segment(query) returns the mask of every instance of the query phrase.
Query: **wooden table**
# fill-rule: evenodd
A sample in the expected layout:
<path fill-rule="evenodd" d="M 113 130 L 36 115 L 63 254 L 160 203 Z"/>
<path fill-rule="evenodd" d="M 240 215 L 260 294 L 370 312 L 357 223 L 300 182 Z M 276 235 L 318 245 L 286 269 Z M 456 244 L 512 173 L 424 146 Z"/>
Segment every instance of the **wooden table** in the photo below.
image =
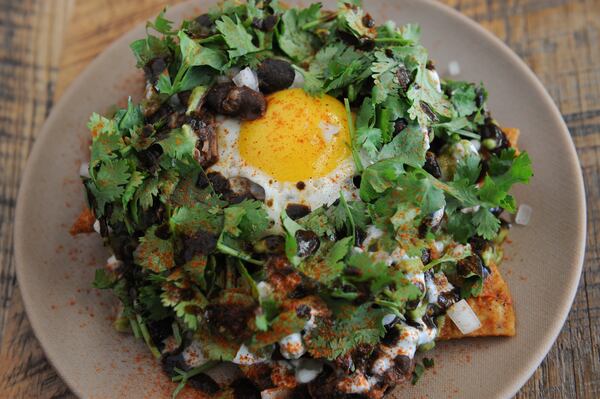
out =
<path fill-rule="evenodd" d="M 68 398 L 73 396 L 48 363 L 32 332 L 23 308 L 14 272 L 13 241 L 13 218 L 20 177 L 34 139 L 54 102 L 78 73 L 105 47 L 136 24 L 156 14 L 168 0 L 0 0 L 0 398 Z M 578 149 L 587 188 L 589 230 L 585 266 L 578 293 L 568 319 L 556 343 L 541 366 L 518 394 L 517 398 L 600 398 L 600 0 L 442 0 L 480 23 L 503 40 L 524 59 L 543 82 L 562 112 Z"/>

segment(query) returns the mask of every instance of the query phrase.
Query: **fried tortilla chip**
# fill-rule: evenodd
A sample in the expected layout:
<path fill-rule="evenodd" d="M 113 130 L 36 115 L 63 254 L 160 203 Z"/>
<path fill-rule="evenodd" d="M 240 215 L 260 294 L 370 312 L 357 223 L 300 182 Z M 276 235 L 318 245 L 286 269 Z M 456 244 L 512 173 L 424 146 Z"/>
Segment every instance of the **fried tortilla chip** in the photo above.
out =
<path fill-rule="evenodd" d="M 467 337 L 500 336 L 515 336 L 515 315 L 512 300 L 508 286 L 495 264 L 490 264 L 491 274 L 485 281 L 482 293 L 477 297 L 469 298 L 467 301 L 480 320 L 482 325 L 479 329 L 469 334 L 462 334 L 450 319 L 446 318 L 445 322 L 437 339 L 443 340 L 456 339 Z M 519 128 L 501 128 L 509 142 L 511 147 L 515 149 L 518 155 L 518 141 L 520 134 Z"/>
<path fill-rule="evenodd" d="M 507 284 L 499 273 L 498 267 L 494 264 L 490 264 L 491 274 L 485 281 L 482 293 L 477 297 L 469 298 L 467 301 L 480 320 L 482 325 L 478 330 L 466 335 L 462 334 L 450 319 L 446 318 L 445 322 L 437 339 L 444 340 L 468 337 L 497 336 L 515 336 L 515 315 L 511 296 Z"/>
<path fill-rule="evenodd" d="M 519 153 L 518 147 L 517 147 L 520 134 L 520 130 L 517 128 L 502 128 L 503 133 L 505 134 L 509 143 L 511 147 L 515 149 L 517 154 Z"/>

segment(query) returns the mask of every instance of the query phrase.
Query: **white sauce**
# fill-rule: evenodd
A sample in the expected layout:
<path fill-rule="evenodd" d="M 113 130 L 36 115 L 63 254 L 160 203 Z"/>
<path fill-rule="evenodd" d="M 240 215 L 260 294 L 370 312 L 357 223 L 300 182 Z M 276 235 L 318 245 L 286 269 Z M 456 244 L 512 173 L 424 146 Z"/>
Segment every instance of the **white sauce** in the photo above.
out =
<path fill-rule="evenodd" d="M 393 364 L 396 357 L 403 355 L 412 359 L 415 354 L 420 337 L 420 331 L 413 327 L 403 324 L 402 323 L 400 334 L 397 342 L 391 346 L 381 344 L 380 347 L 381 353 L 380 357 L 375 360 L 372 367 L 371 372 L 376 375 L 383 375 Z"/>

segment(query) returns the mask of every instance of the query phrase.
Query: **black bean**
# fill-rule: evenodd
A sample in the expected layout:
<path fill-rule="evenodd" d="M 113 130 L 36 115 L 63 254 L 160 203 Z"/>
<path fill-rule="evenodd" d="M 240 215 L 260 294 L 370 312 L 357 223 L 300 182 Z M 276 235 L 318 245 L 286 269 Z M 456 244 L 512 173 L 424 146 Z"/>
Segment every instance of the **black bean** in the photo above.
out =
<path fill-rule="evenodd" d="M 458 275 L 465 278 L 474 275 L 476 275 L 484 279 L 490 274 L 489 270 L 484 264 L 480 256 L 476 254 L 474 254 L 457 262 L 457 271 Z"/>
<path fill-rule="evenodd" d="M 300 181 L 296 183 L 296 188 L 299 190 L 304 190 L 306 186 L 306 184 L 302 181 Z"/>
<path fill-rule="evenodd" d="M 361 175 L 356 175 L 354 176 L 353 177 L 353 183 L 356 188 L 360 188 L 362 177 Z"/>
<path fill-rule="evenodd" d="M 240 378 L 232 382 L 230 385 L 234 392 L 234 399 L 261 399 L 261 393 L 259 389 L 250 379 L 244 378 Z"/>
<path fill-rule="evenodd" d="M 400 336 L 400 331 L 398 327 L 397 328 L 396 323 L 394 323 L 391 327 L 387 328 L 387 331 L 384 337 L 381 342 L 386 345 L 394 345 L 399 338 Z"/>
<path fill-rule="evenodd" d="M 223 195 L 228 195 L 231 191 L 231 187 L 228 179 L 224 177 L 221 173 L 217 172 L 211 172 L 206 175 L 216 193 Z"/>
<path fill-rule="evenodd" d="M 158 170 L 160 158 L 163 153 L 162 147 L 158 144 L 152 144 L 150 147 L 137 153 L 137 156 L 140 162 L 140 165 L 149 172 L 152 173 L 156 172 Z"/>
<path fill-rule="evenodd" d="M 403 131 L 408 125 L 408 121 L 404 118 L 400 118 L 394 122 L 394 135 L 396 135 Z"/>
<path fill-rule="evenodd" d="M 256 18 L 253 19 L 252 26 L 255 28 L 264 32 L 269 32 L 273 31 L 273 30 L 276 25 L 278 21 L 278 16 L 274 15 L 269 15 L 262 19 Z"/>
<path fill-rule="evenodd" d="M 211 377 L 204 373 L 199 374 L 194 376 L 188 379 L 188 385 L 197 390 L 201 392 L 209 395 L 213 395 L 217 393 L 220 389 L 218 383 Z"/>
<path fill-rule="evenodd" d="M 469 242 L 472 248 L 477 254 L 481 256 L 482 252 L 484 252 L 491 245 L 491 241 L 487 240 L 477 234 L 469 239 Z"/>
<path fill-rule="evenodd" d="M 404 65 L 400 65 L 396 74 L 398 80 L 401 88 L 403 92 L 407 92 L 409 88 L 410 82 L 411 84 L 411 77 L 409 72 Z"/>
<path fill-rule="evenodd" d="M 236 116 L 243 120 L 254 120 L 263 116 L 266 111 L 266 101 L 263 95 L 245 86 L 241 87 L 236 86 L 230 91 L 224 100 L 221 105 L 220 113 L 231 116 Z"/>
<path fill-rule="evenodd" d="M 163 57 L 159 57 L 153 59 L 146 64 L 143 69 L 145 74 L 146 79 L 151 83 L 154 84 L 157 82 L 158 78 L 163 72 L 167 67 L 167 62 Z"/>
<path fill-rule="evenodd" d="M 264 188 L 251 180 L 240 176 L 229 178 L 230 190 L 224 198 L 231 203 L 239 203 L 247 199 L 252 199 L 260 201 L 265 201 L 265 192 Z"/>
<path fill-rule="evenodd" d="M 174 354 L 168 354 L 162 357 L 161 362 L 162 367 L 164 372 L 168 375 L 172 377 L 179 375 L 175 370 L 176 368 L 187 372 L 190 368 L 185 361 L 185 359 L 181 353 L 178 352 Z"/>
<path fill-rule="evenodd" d="M 297 241 L 298 246 L 297 255 L 301 257 L 305 257 L 311 255 L 317 251 L 320 245 L 320 241 L 318 236 L 314 232 L 307 230 L 300 230 L 296 232 L 295 237 Z"/>
<path fill-rule="evenodd" d="M 413 359 L 405 355 L 400 355 L 395 358 L 394 363 L 394 368 L 396 368 L 399 372 L 403 374 L 407 374 L 411 372 L 412 370 L 413 363 Z"/>
<path fill-rule="evenodd" d="M 428 104 L 424 102 L 420 102 L 420 106 L 423 111 L 428 117 L 432 122 L 437 122 L 438 119 L 436 115 Z"/>
<path fill-rule="evenodd" d="M 203 189 L 209 186 L 210 182 L 205 172 L 204 171 L 200 171 L 197 178 L 196 185 L 198 188 Z"/>
<path fill-rule="evenodd" d="M 153 343 L 160 349 L 164 348 L 163 340 L 172 335 L 172 324 L 174 320 L 173 318 L 166 318 L 158 321 L 152 320 L 147 320 L 146 325 L 151 338 Z"/>
<path fill-rule="evenodd" d="M 293 83 L 295 76 L 295 72 L 291 64 L 286 61 L 275 59 L 267 59 L 262 62 L 258 68 L 257 73 L 259 81 L 259 87 L 262 92 L 267 94 L 289 88 Z"/>
<path fill-rule="evenodd" d="M 434 177 L 439 179 L 442 176 L 441 169 L 437 161 L 437 159 L 434 153 L 430 151 L 426 151 L 426 158 L 424 166 L 424 170 L 431 174 Z"/>
<path fill-rule="evenodd" d="M 184 239 L 183 244 L 183 254 L 182 254 L 184 262 L 189 262 L 195 255 L 208 255 L 214 252 L 216 248 L 218 237 L 214 234 L 210 232 L 202 230 L 200 230 L 191 237 Z"/>
<path fill-rule="evenodd" d="M 428 248 L 426 248 L 422 250 L 421 258 L 423 265 L 427 265 L 431 260 L 431 250 Z"/>
<path fill-rule="evenodd" d="M 171 235 L 170 228 L 168 224 L 163 224 L 158 227 L 155 231 L 155 236 L 163 240 L 167 240 L 169 239 Z"/>
<path fill-rule="evenodd" d="M 195 18 L 195 20 L 200 26 L 207 27 L 212 27 L 214 24 L 210 15 L 205 13 Z"/>
<path fill-rule="evenodd" d="M 481 136 L 482 141 L 488 139 L 492 139 L 495 143 L 494 148 L 490 149 L 488 148 L 489 151 L 496 154 L 510 146 L 510 144 L 506 136 L 499 126 L 496 125 L 491 118 L 486 118 L 485 122 L 486 123 L 479 128 L 479 132 Z"/>
<path fill-rule="evenodd" d="M 222 113 L 222 105 L 226 98 L 229 92 L 236 87 L 234 83 L 230 82 L 226 82 L 224 83 L 220 83 L 213 85 L 206 95 L 206 104 L 214 111 L 218 113 Z"/>
<path fill-rule="evenodd" d="M 294 220 L 300 219 L 301 218 L 307 215 L 311 212 L 311 208 L 308 206 L 303 204 L 289 203 L 286 207 L 286 212 L 289 217 Z"/>
<path fill-rule="evenodd" d="M 367 28 L 373 28 L 375 25 L 375 20 L 369 15 L 371 14 L 366 14 L 362 19 L 362 21 L 363 25 Z"/>
<path fill-rule="evenodd" d="M 442 311 L 447 309 L 455 303 L 459 301 L 460 297 L 457 292 L 453 291 L 448 291 L 450 292 L 444 292 L 439 294 L 438 297 L 438 303 L 437 301 L 438 306 L 442 309 Z"/>

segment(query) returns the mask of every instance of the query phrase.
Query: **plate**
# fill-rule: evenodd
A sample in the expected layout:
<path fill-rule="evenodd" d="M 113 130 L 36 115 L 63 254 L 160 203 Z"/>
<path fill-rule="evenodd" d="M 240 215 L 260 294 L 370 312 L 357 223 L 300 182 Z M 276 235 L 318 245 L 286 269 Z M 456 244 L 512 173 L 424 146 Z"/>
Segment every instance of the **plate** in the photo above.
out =
<path fill-rule="evenodd" d="M 541 362 L 559 333 L 572 303 L 581 272 L 585 239 L 585 206 L 583 182 L 574 147 L 560 113 L 536 77 L 511 50 L 475 23 L 451 9 L 431 1 L 365 1 L 366 7 L 377 21 L 392 19 L 399 23 L 416 22 L 422 25 L 423 40 L 442 75 L 451 61 L 459 61 L 462 72 L 460 78 L 484 82 L 490 93 L 490 109 L 503 126 L 521 128 L 520 147 L 528 151 L 533 161 L 535 176 L 529 186 L 520 186 L 514 191 L 518 201 L 533 207 L 530 225 L 513 227 L 502 268 L 514 297 L 517 317 L 517 337 L 473 339 L 439 344 L 432 354 L 436 362 L 435 372 L 428 372 L 417 386 L 400 387 L 391 397 L 412 397 L 509 398 L 522 386 Z M 86 156 L 89 137 L 85 125 L 92 112 L 107 110 L 117 101 L 124 101 L 129 93 L 140 96 L 143 79 L 128 48 L 129 42 L 144 36 L 144 27 L 140 26 L 116 42 L 97 58 L 73 84 L 53 110 L 33 148 L 24 174 L 16 211 L 15 248 L 18 281 L 31 324 L 50 361 L 75 394 L 85 398 L 150 398 L 169 397 L 173 386 L 162 373 L 141 342 L 113 330 L 111 323 L 115 302 L 110 295 L 90 288 L 95 268 L 101 266 L 108 255 L 96 235 L 71 237 L 67 230 L 84 205 L 83 189 L 78 177 L 79 166 Z M 174 21 L 197 14 L 198 1 L 173 7 L 168 14 Z M 335 2 L 324 2 L 331 8 Z"/>

